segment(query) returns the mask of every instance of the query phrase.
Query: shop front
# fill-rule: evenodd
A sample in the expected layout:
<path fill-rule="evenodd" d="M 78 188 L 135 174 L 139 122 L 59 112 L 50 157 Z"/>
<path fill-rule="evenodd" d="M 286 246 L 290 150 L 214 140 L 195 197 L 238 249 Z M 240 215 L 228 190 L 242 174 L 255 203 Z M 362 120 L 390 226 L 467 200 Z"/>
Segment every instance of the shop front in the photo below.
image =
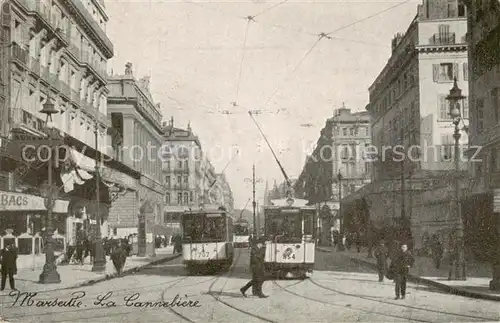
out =
<path fill-rule="evenodd" d="M 2 248 L 6 239 L 11 239 L 17 246 L 19 250 L 19 254 L 29 254 L 33 252 L 33 239 L 37 239 L 46 226 L 47 216 L 47 210 L 44 204 L 44 197 L 16 192 L 0 191 L 0 243 Z M 53 219 L 52 223 L 55 230 L 55 236 L 58 241 L 62 240 L 62 244 L 59 249 L 64 249 L 65 239 L 62 235 L 66 232 L 65 221 L 68 211 L 69 201 L 63 200 L 56 200 L 53 209 Z M 39 248 L 38 239 L 35 244 L 37 250 Z"/>

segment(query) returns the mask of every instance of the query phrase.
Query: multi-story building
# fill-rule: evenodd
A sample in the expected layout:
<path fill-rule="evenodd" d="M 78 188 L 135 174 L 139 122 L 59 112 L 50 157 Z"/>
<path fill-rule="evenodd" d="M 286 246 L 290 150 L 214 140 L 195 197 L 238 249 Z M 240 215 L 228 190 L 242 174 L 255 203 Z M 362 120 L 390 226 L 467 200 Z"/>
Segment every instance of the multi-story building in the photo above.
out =
<path fill-rule="evenodd" d="M 374 158 L 373 168 L 374 182 L 348 197 L 345 202 L 346 206 L 362 200 L 362 205 L 369 206 L 364 212 L 368 212 L 373 225 L 380 228 L 397 225 L 411 226 L 415 246 L 420 249 L 430 235 L 438 234 L 446 245 L 450 227 L 458 221 L 453 203 L 453 183 L 456 173 L 453 158 L 453 124 L 449 114 L 450 108 L 446 98 L 456 79 L 464 94 L 468 93 L 468 68 L 466 34 L 467 30 L 466 9 L 460 1 L 439 0 L 433 1 L 425 0 L 418 7 L 418 12 L 405 33 L 396 35 L 392 42 L 392 53 L 388 62 L 369 89 L 370 104 L 366 107 L 371 116 L 372 146 L 369 152 Z M 462 104 L 463 127 L 468 125 L 468 104 Z M 469 139 L 466 133 L 462 133 L 460 145 L 465 147 Z M 466 164 L 461 157 L 461 169 L 466 170 Z"/>
<path fill-rule="evenodd" d="M 41 187 L 48 177 L 47 163 L 37 159 L 28 159 L 19 155 L 22 144 L 29 140 L 46 137 L 46 116 L 40 112 L 45 102 L 53 103 L 59 113 L 52 115 L 53 127 L 58 130 L 59 139 L 69 146 L 64 157 L 73 162 L 69 164 L 53 163 L 53 183 L 65 188 L 57 190 L 59 198 L 54 205 L 52 226 L 60 233 L 72 234 L 74 230 L 72 219 L 86 213 L 89 217 L 85 223 L 93 223 L 97 212 L 93 206 L 96 198 L 95 164 L 100 155 L 104 161 L 101 166 L 100 202 L 103 221 L 101 228 L 103 235 L 107 234 L 106 221 L 108 207 L 114 197 L 103 182 L 114 184 L 126 190 L 134 181 L 138 173 L 112 157 L 106 155 L 111 129 L 107 119 L 107 82 L 106 63 L 113 55 L 113 46 L 106 34 L 105 27 L 108 19 L 101 1 L 22 0 L 18 1 L 3 1 L 2 8 L 2 47 L 0 57 L 2 62 L 0 94 L 1 169 L 4 175 L 0 180 L 2 184 L 2 199 L 22 196 L 26 203 L 23 207 L 2 205 L 1 212 L 3 217 L 0 227 L 1 234 L 7 228 L 12 229 L 15 235 L 28 232 L 35 233 L 46 225 L 46 210 L 44 206 Z M 34 226 L 29 228 L 28 222 Z"/>
<path fill-rule="evenodd" d="M 500 34 L 500 3 L 496 1 L 477 1 L 465 0 L 468 10 L 469 78 L 469 100 L 471 109 L 469 135 L 471 147 L 482 147 L 471 154 L 478 153 L 471 162 L 471 172 L 474 180 L 469 199 L 463 204 L 466 208 L 465 215 L 471 224 L 471 230 L 468 235 L 466 231 L 467 245 L 471 246 L 476 256 L 483 255 L 484 259 L 498 264 L 493 268 L 493 279 L 490 284 L 491 289 L 500 289 L 500 247 L 495 242 L 500 234 L 500 226 L 497 220 L 500 207 L 493 202 L 500 197 L 500 131 L 498 125 L 500 121 L 500 57 L 498 53 Z"/>
<path fill-rule="evenodd" d="M 114 228 L 120 231 L 119 235 L 130 233 L 138 233 L 141 237 L 141 230 L 145 231 L 148 238 L 146 253 L 153 253 L 154 245 L 151 235 L 161 234 L 161 218 L 163 214 L 164 186 L 162 172 L 162 162 L 163 130 L 161 126 L 162 115 L 160 111 L 160 105 L 155 103 L 149 89 L 150 79 L 146 77 L 135 79 L 131 63 L 126 63 L 124 74 L 109 76 L 108 114 L 114 127 L 118 129 L 123 136 L 123 147 L 119 154 L 125 164 L 138 171 L 141 175 L 135 192 L 124 195 L 118 199 L 115 206 L 110 211 L 110 219 Z M 144 220 L 138 217 L 140 212 L 146 216 Z"/>
<path fill-rule="evenodd" d="M 325 126 L 321 131 L 321 135 L 313 152 L 308 158 L 295 186 L 295 190 L 298 196 L 308 198 L 310 205 L 316 205 L 320 214 L 318 226 L 322 240 L 328 241 L 330 237 L 330 227 L 340 230 L 340 220 L 338 212 L 341 198 L 357 191 L 371 181 L 371 163 L 365 160 L 363 155 L 365 148 L 369 146 L 371 141 L 370 116 L 366 111 L 352 112 L 343 105 L 341 109 L 336 109 L 333 117 L 327 120 Z M 339 182 L 339 173 L 341 177 Z"/>
<path fill-rule="evenodd" d="M 204 174 L 202 167 L 202 151 L 200 142 L 198 138 L 193 132 L 189 124 L 186 130 L 174 126 L 173 116 L 169 122 L 163 122 L 163 137 L 165 149 L 164 154 L 164 159 L 162 168 L 164 185 L 166 189 L 164 201 L 164 217 L 163 222 L 174 231 L 180 230 L 180 217 L 182 213 L 186 208 L 198 206 L 203 202 L 203 191 L 201 185 Z"/>
<path fill-rule="evenodd" d="M 163 182 L 166 189 L 164 200 L 164 214 L 163 223 L 174 232 L 179 232 L 181 215 L 185 210 L 203 207 L 207 205 L 223 206 L 231 213 L 234 209 L 232 191 L 223 174 L 216 174 L 215 169 L 203 152 L 199 139 L 193 132 L 189 123 L 186 129 L 175 127 L 173 116 L 169 122 L 163 122 L 163 133 L 164 147 L 162 172 L 163 170 Z"/>

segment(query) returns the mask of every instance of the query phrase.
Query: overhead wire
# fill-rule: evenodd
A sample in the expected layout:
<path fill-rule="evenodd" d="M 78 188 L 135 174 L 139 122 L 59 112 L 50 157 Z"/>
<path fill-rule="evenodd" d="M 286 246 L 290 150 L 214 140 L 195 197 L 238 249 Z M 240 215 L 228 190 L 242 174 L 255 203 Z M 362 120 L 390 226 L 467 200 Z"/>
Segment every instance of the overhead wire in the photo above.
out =
<path fill-rule="evenodd" d="M 250 25 L 250 22 L 253 20 L 249 17 L 248 16 L 247 23 L 245 29 L 244 42 L 243 40 L 242 49 L 241 58 L 240 62 L 239 73 L 237 81 L 236 95 L 235 102 L 235 106 L 238 102 L 239 94 L 241 78 L 242 74 L 244 58 L 245 58 L 245 52 L 247 39 Z"/>

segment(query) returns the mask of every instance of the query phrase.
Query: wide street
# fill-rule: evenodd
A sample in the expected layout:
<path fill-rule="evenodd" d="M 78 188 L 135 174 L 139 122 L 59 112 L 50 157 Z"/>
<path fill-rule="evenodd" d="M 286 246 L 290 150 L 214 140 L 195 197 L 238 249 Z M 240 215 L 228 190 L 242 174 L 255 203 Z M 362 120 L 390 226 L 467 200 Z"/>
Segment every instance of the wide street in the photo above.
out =
<path fill-rule="evenodd" d="M 250 279 L 248 267 L 249 250 L 237 249 L 236 259 L 230 272 L 216 276 L 185 276 L 181 258 L 137 273 L 76 290 L 55 291 L 38 294 L 32 297 L 33 305 L 20 305 L 23 295 L 13 307 L 14 299 L 6 290 L 0 295 L 2 305 L 0 317 L 9 322 L 257 322 L 261 321 L 268 322 L 401 322 L 405 321 L 426 322 L 453 322 L 498 321 L 500 317 L 500 307 L 498 302 L 473 299 L 442 293 L 425 286 L 410 284 L 406 300 L 394 300 L 392 281 L 378 282 L 376 274 L 365 268 L 360 268 L 340 253 L 316 253 L 317 265 L 312 279 L 304 280 L 267 281 L 264 286 L 264 292 L 270 298 L 262 299 L 250 296 L 245 300 L 238 289 Z M 143 308 L 135 307 L 134 302 L 173 301 L 177 294 L 180 301 L 191 300 L 191 306 L 183 307 Z M 69 301 L 73 296 L 82 298 L 67 303 L 68 307 L 36 307 L 37 301 L 47 300 Z M 128 307 L 124 298 L 135 299 Z M 99 296 L 102 300 L 101 304 L 96 304 Z"/>

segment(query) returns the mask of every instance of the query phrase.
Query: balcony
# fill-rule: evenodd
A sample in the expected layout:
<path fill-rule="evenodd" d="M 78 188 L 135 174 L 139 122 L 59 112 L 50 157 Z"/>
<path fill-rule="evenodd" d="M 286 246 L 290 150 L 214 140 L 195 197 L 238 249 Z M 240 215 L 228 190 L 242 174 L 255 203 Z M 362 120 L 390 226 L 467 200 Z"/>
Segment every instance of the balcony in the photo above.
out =
<path fill-rule="evenodd" d="M 69 47 L 68 47 L 71 54 L 72 54 L 80 61 L 82 61 L 82 57 L 80 48 L 75 45 L 76 44 L 70 43 Z"/>
<path fill-rule="evenodd" d="M 12 45 L 12 60 L 24 66 L 27 66 L 28 58 L 28 54 L 29 54 L 27 50 L 21 48 L 17 43 L 13 42 Z"/>
<path fill-rule="evenodd" d="M 107 73 L 105 69 L 101 67 L 101 66 L 98 61 L 99 60 L 94 59 L 90 53 L 86 51 L 82 51 L 81 60 L 83 62 L 87 64 L 88 66 L 93 72 L 95 74 L 99 77 L 104 81 L 106 82 L 107 80 Z"/>
<path fill-rule="evenodd" d="M 456 44 L 455 33 L 441 33 L 443 34 L 435 33 L 429 40 L 429 44 L 438 46 L 441 45 L 452 45 Z"/>

